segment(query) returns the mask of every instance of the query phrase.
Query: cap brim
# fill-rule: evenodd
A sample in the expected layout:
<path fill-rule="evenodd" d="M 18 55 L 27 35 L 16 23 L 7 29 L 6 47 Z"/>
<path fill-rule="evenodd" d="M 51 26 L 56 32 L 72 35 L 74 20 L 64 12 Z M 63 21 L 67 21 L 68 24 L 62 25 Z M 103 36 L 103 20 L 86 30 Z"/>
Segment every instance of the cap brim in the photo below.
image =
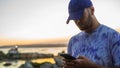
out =
<path fill-rule="evenodd" d="M 84 10 L 80 10 L 79 12 L 69 13 L 69 16 L 66 22 L 67 25 L 70 21 L 71 20 L 78 20 L 82 17 Z"/>

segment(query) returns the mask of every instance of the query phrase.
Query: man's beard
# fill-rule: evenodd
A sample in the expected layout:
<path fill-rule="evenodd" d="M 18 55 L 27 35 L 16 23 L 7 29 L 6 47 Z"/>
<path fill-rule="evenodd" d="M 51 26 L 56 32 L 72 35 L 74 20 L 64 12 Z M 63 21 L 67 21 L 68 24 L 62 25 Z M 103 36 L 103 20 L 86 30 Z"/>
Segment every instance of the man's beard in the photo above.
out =
<path fill-rule="evenodd" d="M 90 30 L 88 29 L 92 28 L 93 24 L 93 20 L 91 16 L 90 17 L 90 13 L 89 15 L 86 22 L 83 22 L 85 23 L 80 25 L 82 25 L 80 29 L 80 30 L 84 31 L 85 30 Z"/>

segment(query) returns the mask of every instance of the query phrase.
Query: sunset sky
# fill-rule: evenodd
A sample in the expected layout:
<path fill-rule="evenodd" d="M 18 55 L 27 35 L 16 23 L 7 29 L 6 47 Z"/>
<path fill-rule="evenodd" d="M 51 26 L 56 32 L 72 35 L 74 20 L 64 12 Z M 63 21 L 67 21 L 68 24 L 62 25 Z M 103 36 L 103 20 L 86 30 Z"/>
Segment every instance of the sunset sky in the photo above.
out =
<path fill-rule="evenodd" d="M 50 38 L 56 38 L 69 37 L 78 33 L 79 31 L 79 30 L 72 21 L 68 24 L 66 24 L 66 20 L 68 16 L 68 11 L 67 11 L 69 0 L 0 0 L 0 40 L 3 39 L 12 39 L 29 40 L 43 39 Z M 95 8 L 95 14 L 100 23 L 104 24 L 111 27 L 115 29 L 120 28 L 120 0 L 92 0 Z"/>

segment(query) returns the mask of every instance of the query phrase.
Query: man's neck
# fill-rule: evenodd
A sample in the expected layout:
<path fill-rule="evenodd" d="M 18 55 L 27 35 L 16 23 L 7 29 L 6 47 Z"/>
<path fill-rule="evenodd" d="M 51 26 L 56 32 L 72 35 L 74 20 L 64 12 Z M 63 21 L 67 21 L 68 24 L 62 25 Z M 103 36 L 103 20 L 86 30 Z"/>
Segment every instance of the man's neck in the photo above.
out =
<path fill-rule="evenodd" d="M 90 33 L 91 33 L 95 30 L 100 26 L 100 24 L 96 19 L 96 17 L 93 21 L 93 25 L 91 29 L 86 30 L 85 32 Z"/>

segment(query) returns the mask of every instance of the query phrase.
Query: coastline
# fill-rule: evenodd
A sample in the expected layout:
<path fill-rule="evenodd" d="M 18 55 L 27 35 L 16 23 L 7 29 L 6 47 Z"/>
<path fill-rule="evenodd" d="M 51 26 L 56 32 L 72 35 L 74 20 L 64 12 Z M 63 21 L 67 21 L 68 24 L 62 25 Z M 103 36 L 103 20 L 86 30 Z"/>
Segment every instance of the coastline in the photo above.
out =
<path fill-rule="evenodd" d="M 35 48 L 42 47 L 40 48 L 53 47 L 67 47 L 67 44 L 30 44 L 28 45 L 4 45 L 6 46 L 2 45 L 1 44 L 0 48 L 9 48 L 17 46 L 20 48 Z"/>

